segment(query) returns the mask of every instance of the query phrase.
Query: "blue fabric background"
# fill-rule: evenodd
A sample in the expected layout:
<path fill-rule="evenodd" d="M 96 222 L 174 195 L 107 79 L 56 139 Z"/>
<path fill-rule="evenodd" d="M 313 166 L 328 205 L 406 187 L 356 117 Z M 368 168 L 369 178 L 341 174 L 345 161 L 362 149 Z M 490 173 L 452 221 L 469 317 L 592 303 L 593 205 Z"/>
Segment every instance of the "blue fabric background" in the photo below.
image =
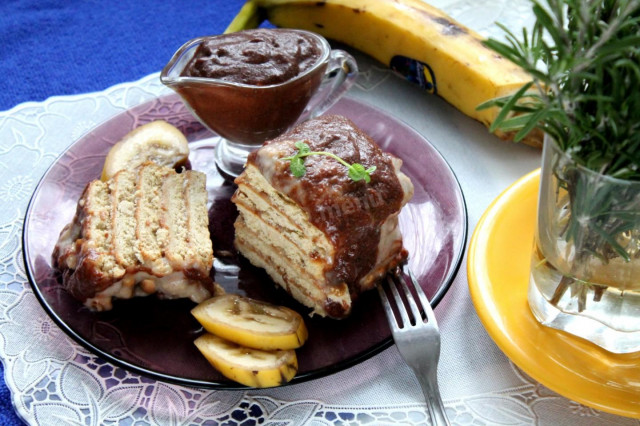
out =
<path fill-rule="evenodd" d="M 245 0 L 197 0 L 167 1 L 138 0 L 130 1 L 108 0 L 0 0 L 0 108 L 0 112 L 26 101 L 42 101 L 50 96 L 100 91 L 118 83 L 136 80 L 162 68 L 178 47 L 191 38 L 223 32 Z"/>
<path fill-rule="evenodd" d="M 44 0 L 0 0 L 0 112 L 26 101 L 42 101 L 51 96 L 83 93 L 103 90 L 115 84 L 136 80 L 151 73 L 161 70 L 177 48 L 193 37 L 221 33 L 241 7 L 245 0 L 195 0 L 167 1 L 137 0 L 131 1 L 109 0 L 70 0 L 66 1 Z M 4 383 L 4 369 L 0 364 L 0 425 L 22 425 L 13 408 L 8 390 Z"/>

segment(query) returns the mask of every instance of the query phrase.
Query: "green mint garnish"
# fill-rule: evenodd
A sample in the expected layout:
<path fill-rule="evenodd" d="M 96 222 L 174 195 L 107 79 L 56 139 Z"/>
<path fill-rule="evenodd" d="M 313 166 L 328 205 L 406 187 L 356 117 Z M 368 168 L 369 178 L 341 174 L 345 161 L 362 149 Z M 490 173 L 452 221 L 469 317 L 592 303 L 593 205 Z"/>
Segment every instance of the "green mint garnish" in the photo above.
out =
<path fill-rule="evenodd" d="M 334 159 L 346 167 L 348 171 L 348 176 L 354 181 L 364 180 L 367 184 L 371 180 L 370 175 L 376 170 L 376 166 L 372 166 L 367 169 L 362 165 L 358 163 L 350 164 L 338 156 L 330 152 L 322 151 L 311 151 L 309 145 L 301 141 L 297 141 L 294 145 L 298 150 L 293 156 L 282 158 L 286 161 L 290 161 L 290 170 L 293 175 L 298 178 L 302 177 L 306 172 L 306 168 L 304 164 L 304 158 L 311 155 L 324 155 Z"/>
<path fill-rule="evenodd" d="M 355 163 L 348 167 L 348 174 L 350 178 L 354 181 L 359 181 L 364 179 L 366 183 L 370 183 L 370 174 L 376 170 L 376 166 L 373 166 L 366 170 L 361 164 Z"/>
<path fill-rule="evenodd" d="M 290 159 L 290 170 L 295 177 L 299 178 L 303 176 L 304 176 L 305 172 L 306 172 L 306 168 L 304 164 L 304 160 L 300 157 L 299 156 L 295 156 Z"/>
<path fill-rule="evenodd" d="M 310 153 L 310 147 L 305 143 L 301 141 L 297 141 L 294 145 L 297 149 L 298 147 L 298 155 Z"/>

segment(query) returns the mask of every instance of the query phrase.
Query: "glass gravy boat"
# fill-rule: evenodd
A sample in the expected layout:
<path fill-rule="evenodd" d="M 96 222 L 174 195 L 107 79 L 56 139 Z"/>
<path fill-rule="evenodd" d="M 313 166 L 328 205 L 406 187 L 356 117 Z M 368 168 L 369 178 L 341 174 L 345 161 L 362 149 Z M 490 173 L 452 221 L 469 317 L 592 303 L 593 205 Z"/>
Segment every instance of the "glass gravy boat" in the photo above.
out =
<path fill-rule="evenodd" d="M 305 71 L 282 83 L 261 86 L 231 82 L 213 78 L 183 76 L 183 72 L 199 46 L 215 36 L 201 37 L 189 41 L 179 48 L 160 74 L 161 82 L 178 93 L 192 113 L 208 128 L 219 136 L 211 141 L 211 148 L 215 150 L 216 167 L 226 175 L 236 178 L 242 171 L 249 153 L 260 147 L 262 143 L 283 133 L 296 123 L 320 115 L 332 106 L 354 84 L 358 72 L 357 63 L 352 56 L 342 50 L 332 50 L 326 39 L 314 33 L 301 30 L 286 30 L 304 33 L 316 40 L 321 53 L 315 64 Z"/>

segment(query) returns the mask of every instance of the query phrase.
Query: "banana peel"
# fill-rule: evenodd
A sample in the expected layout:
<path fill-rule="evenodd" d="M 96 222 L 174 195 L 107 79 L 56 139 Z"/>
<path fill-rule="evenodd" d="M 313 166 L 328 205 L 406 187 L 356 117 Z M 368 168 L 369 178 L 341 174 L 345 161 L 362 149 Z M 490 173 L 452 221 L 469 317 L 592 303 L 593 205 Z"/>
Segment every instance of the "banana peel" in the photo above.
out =
<path fill-rule="evenodd" d="M 226 30 L 228 32 L 258 27 L 265 19 L 279 27 L 304 29 L 318 33 L 325 37 L 348 45 L 369 55 L 424 88 L 428 93 L 437 94 L 465 114 L 490 128 L 499 111 L 496 107 L 477 111 L 477 106 L 489 100 L 513 93 L 531 80 L 531 76 L 519 67 L 483 45 L 483 38 L 479 34 L 457 22 L 441 11 L 419 0 L 326 0 L 322 1 L 300 0 L 248 0 Z M 542 146 L 542 131 L 532 131 L 522 140 L 526 144 L 538 147 Z M 503 140 L 512 140 L 516 133 L 498 131 L 493 132 Z"/>
<path fill-rule="evenodd" d="M 243 6 L 235 17 L 225 30 L 224 33 L 228 33 L 240 31 L 240 30 L 256 28 L 265 20 L 264 9 L 260 9 L 258 6 L 253 0 L 248 0 Z"/>

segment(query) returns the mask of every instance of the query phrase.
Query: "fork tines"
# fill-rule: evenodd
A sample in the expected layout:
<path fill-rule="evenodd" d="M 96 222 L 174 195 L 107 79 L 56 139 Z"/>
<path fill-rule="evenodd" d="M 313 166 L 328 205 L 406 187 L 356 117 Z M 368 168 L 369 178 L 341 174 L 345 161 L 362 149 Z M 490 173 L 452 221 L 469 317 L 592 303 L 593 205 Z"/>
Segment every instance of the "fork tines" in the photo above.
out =
<path fill-rule="evenodd" d="M 407 364 L 414 372 L 420 383 L 427 405 L 432 424 L 437 425 L 449 425 L 444 406 L 440 394 L 437 381 L 437 368 L 440 355 L 440 335 L 434 313 L 426 296 L 408 267 L 405 265 L 394 274 L 388 274 L 387 279 L 389 291 L 385 290 L 383 283 L 378 284 L 378 288 L 393 337 L 400 354 Z M 391 293 L 393 297 L 388 297 L 387 292 Z M 394 303 L 389 300 L 393 299 Z"/>
<path fill-rule="evenodd" d="M 391 303 L 382 283 L 378 287 L 388 318 L 395 318 L 397 323 L 394 325 L 400 329 L 415 326 L 422 322 L 430 322 L 432 326 L 437 326 L 436 320 L 427 297 L 410 269 L 405 264 L 401 267 L 398 267 L 395 272 L 387 275 L 387 283 L 395 303 Z M 393 326 L 392 322 L 389 323 Z"/>

